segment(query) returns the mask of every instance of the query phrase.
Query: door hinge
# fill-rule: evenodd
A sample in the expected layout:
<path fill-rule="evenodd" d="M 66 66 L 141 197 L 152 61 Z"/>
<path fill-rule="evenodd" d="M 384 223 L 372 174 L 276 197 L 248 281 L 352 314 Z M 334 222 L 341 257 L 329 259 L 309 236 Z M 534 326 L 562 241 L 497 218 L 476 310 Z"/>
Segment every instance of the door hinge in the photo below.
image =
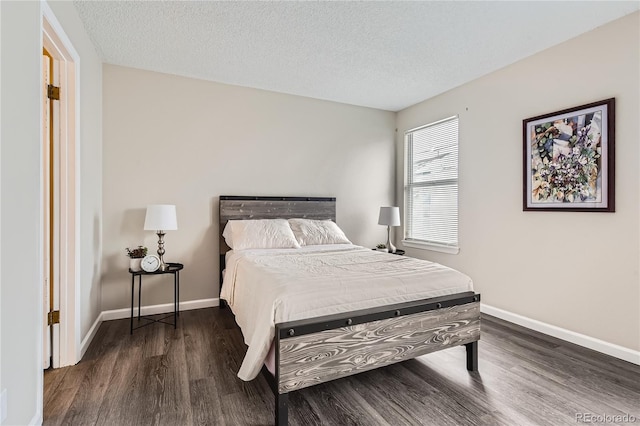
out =
<path fill-rule="evenodd" d="M 48 325 L 59 324 L 60 322 L 60 311 L 53 311 L 48 313 Z"/>
<path fill-rule="evenodd" d="M 58 100 L 60 99 L 60 87 L 59 87 L 52 85 L 48 85 L 47 92 L 47 96 L 49 99 Z"/>

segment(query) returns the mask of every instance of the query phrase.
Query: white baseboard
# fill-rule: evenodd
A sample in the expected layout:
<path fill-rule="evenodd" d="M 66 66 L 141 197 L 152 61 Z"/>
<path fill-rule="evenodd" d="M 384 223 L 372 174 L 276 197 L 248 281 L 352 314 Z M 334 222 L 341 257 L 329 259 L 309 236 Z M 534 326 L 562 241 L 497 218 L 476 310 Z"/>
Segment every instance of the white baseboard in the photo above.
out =
<path fill-rule="evenodd" d="M 84 338 L 81 343 L 80 352 L 80 356 L 78 360 L 81 360 L 98 330 L 103 320 L 103 311 L 98 316 L 87 334 Z"/>
<path fill-rule="evenodd" d="M 219 305 L 219 298 L 213 298 L 209 299 L 203 299 L 190 301 L 180 302 L 180 311 L 184 311 L 205 308 L 214 307 Z M 152 315 L 172 312 L 174 308 L 173 303 L 167 303 L 167 304 L 144 306 L 141 307 L 141 315 Z M 125 308 L 123 309 L 111 310 L 102 312 L 102 320 L 104 321 L 127 318 L 131 316 L 131 308 Z M 138 309 L 134 306 L 134 316 L 138 314 Z"/>
<path fill-rule="evenodd" d="M 43 423 L 43 414 L 42 407 L 39 407 L 37 411 L 34 416 L 28 424 L 30 426 L 35 426 L 42 425 Z"/>
<path fill-rule="evenodd" d="M 640 366 L 640 352 L 585 335 L 568 330 L 481 303 L 482 312 L 521 326 L 606 354 Z M 81 357 L 83 356 L 102 322 L 110 320 L 129 318 L 131 314 L 131 308 L 102 311 L 83 340 L 81 346 Z M 184 311 L 219 306 L 220 298 L 212 298 L 181 302 L 179 311 Z M 141 307 L 141 315 L 151 315 L 170 312 L 174 309 L 172 303 L 157 305 Z M 134 315 L 137 315 L 137 307 L 134 307 Z"/>
<path fill-rule="evenodd" d="M 481 312 L 530 329 L 554 337 L 597 351 L 640 366 L 640 352 L 585 335 L 542 322 L 481 303 Z"/>
<path fill-rule="evenodd" d="M 91 328 L 81 343 L 81 347 L 80 360 L 84 355 L 103 321 L 113 320 L 127 318 L 131 317 L 131 308 L 111 310 L 101 312 L 96 319 Z M 204 299 L 180 302 L 180 311 L 184 311 L 219 306 L 220 298 L 212 298 L 210 299 Z M 150 315 L 173 312 L 174 307 L 173 303 L 169 303 L 160 305 L 144 306 L 141 307 L 141 315 Z M 138 309 L 134 307 L 134 315 L 137 315 Z"/>

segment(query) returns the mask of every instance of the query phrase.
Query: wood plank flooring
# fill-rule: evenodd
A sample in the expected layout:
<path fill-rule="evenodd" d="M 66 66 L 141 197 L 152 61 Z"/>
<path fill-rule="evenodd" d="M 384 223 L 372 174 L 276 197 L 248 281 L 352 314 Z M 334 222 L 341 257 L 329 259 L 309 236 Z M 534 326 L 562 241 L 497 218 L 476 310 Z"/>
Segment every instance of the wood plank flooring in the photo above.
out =
<path fill-rule="evenodd" d="M 452 348 L 398 364 L 290 393 L 289 425 L 576 425 L 578 414 L 634 416 L 636 424 L 640 424 L 640 367 L 523 328 L 488 316 L 483 316 L 481 340 L 479 344 L 479 373 L 470 373 L 465 369 L 465 347 Z M 212 308 L 181 312 L 177 330 L 163 324 L 154 324 L 129 333 L 129 320 L 108 321 L 102 324 L 83 360 L 78 365 L 45 372 L 44 405 L 44 425 L 271 425 L 274 417 L 274 397 L 262 375 L 252 382 L 244 382 L 235 377 L 246 348 L 229 309 Z M 623 418 L 610 417 L 607 424 L 626 424 Z"/>

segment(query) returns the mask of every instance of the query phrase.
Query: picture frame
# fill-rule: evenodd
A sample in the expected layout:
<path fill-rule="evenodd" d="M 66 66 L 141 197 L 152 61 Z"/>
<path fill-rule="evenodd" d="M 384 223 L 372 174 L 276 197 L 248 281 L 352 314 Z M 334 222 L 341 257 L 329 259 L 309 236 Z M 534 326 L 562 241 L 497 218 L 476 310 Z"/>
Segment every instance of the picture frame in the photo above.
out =
<path fill-rule="evenodd" d="M 615 98 L 612 98 L 529 118 L 523 120 L 523 211 L 615 212 Z"/>

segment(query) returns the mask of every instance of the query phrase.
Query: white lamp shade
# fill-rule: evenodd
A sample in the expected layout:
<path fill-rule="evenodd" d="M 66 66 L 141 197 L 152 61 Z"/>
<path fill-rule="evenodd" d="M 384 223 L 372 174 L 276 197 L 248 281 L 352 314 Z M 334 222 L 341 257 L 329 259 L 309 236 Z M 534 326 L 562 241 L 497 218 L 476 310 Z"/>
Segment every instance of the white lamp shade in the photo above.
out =
<path fill-rule="evenodd" d="M 164 231 L 169 230 L 178 230 L 177 223 L 176 209 L 175 205 L 149 205 L 147 208 L 144 226 L 144 230 L 152 230 L 156 231 L 160 230 Z"/>
<path fill-rule="evenodd" d="M 400 218 L 400 214 L 399 207 L 380 207 L 379 219 L 378 224 L 388 226 L 401 226 Z"/>

